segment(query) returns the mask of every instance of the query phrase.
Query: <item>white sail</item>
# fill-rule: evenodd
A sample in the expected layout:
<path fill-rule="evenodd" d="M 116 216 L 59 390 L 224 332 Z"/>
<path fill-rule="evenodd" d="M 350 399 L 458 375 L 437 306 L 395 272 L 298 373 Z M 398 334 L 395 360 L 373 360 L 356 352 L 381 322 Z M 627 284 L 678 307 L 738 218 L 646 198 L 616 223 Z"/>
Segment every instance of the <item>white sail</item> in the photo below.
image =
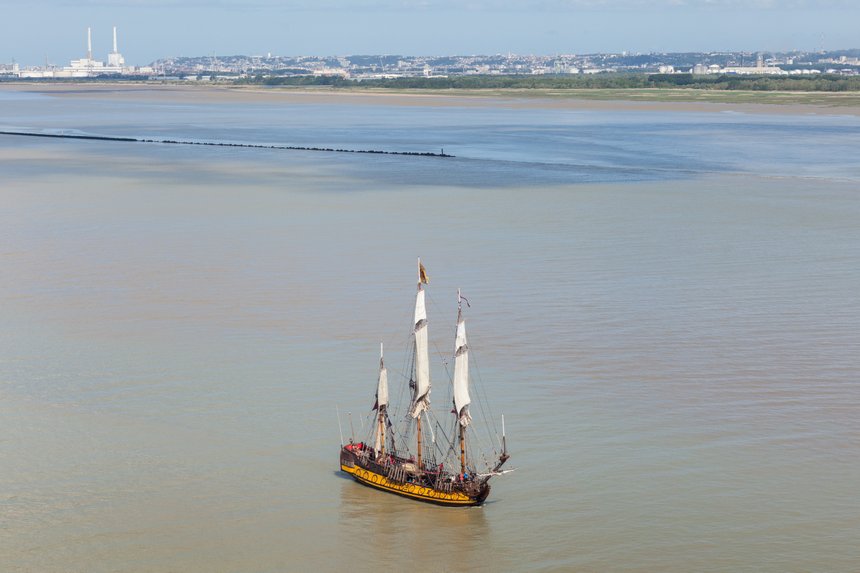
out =
<path fill-rule="evenodd" d="M 389 397 L 388 392 L 387 369 L 385 368 L 383 358 L 380 356 L 380 366 L 377 391 L 377 406 L 380 410 L 388 405 Z"/>
<path fill-rule="evenodd" d="M 456 412 L 460 425 L 464 427 L 471 423 L 471 418 L 468 407 L 471 401 L 469 393 L 468 348 L 466 337 L 465 323 L 458 312 L 458 319 L 455 342 L 455 350 L 453 384 L 454 403 Z"/>
<path fill-rule="evenodd" d="M 378 457 L 382 453 L 385 443 L 385 421 L 386 417 L 385 413 L 388 403 L 388 393 L 387 370 L 384 365 L 384 360 L 382 354 L 382 343 L 380 346 L 380 366 L 377 391 L 377 402 L 376 404 L 378 416 L 375 439 L 374 449 Z"/>
<path fill-rule="evenodd" d="M 415 389 L 411 412 L 412 418 L 417 418 L 429 405 L 430 382 L 429 365 L 428 337 L 424 290 L 419 288 L 416 298 L 414 317 L 415 369 Z"/>

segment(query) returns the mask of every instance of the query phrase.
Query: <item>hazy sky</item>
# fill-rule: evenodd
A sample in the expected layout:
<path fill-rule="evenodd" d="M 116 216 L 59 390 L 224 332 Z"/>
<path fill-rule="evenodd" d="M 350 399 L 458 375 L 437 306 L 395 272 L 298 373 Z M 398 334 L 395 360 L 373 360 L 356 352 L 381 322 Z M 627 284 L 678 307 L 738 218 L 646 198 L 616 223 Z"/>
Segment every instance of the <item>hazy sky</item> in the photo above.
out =
<path fill-rule="evenodd" d="M 86 26 L 93 27 L 94 58 L 104 60 L 111 47 L 111 26 L 118 26 L 119 48 L 129 64 L 140 65 L 168 56 L 249 54 L 308 55 L 389 54 L 427 55 L 516 53 L 539 54 L 605 52 L 704 51 L 730 50 L 771 51 L 860 48 L 860 0 L 301 0 L 75 0 L 0 0 L 0 63 L 15 61 L 27 66 L 49 62 L 67 66 L 69 60 L 86 55 Z"/>

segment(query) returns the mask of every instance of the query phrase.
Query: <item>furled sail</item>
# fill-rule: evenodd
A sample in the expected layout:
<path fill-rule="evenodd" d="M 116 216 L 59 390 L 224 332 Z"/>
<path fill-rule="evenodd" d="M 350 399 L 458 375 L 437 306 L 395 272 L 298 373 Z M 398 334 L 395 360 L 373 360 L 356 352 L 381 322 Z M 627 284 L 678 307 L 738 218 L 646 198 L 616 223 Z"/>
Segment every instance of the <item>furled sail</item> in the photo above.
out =
<path fill-rule="evenodd" d="M 415 353 L 414 362 L 415 366 L 414 379 L 415 385 L 410 415 L 414 418 L 418 418 L 423 411 L 429 406 L 430 380 L 427 321 L 425 303 L 425 294 L 423 288 L 419 288 L 416 298 L 414 317 L 414 333 Z"/>
<path fill-rule="evenodd" d="M 471 418 L 468 407 L 471 401 L 469 393 L 468 348 L 466 337 L 465 323 L 460 312 L 458 312 L 458 318 L 455 342 L 455 350 L 453 384 L 454 404 L 460 425 L 464 427 L 471 423 Z"/>

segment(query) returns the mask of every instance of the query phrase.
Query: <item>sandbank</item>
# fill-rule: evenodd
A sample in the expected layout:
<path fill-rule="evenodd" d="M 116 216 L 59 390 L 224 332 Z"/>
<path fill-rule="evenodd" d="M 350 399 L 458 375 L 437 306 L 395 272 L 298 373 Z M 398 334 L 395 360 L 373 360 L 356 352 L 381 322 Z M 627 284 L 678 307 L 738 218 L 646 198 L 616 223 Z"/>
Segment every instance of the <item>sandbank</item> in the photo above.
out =
<path fill-rule="evenodd" d="M 28 92 L 63 98 L 120 99 L 127 101 L 158 101 L 178 103 L 271 103 L 324 105 L 330 104 L 442 107 L 467 107 L 578 110 L 685 112 L 708 113 L 733 112 L 759 114 L 791 114 L 860 115 L 860 94 L 828 92 L 728 92 L 693 90 L 647 89 L 611 90 L 592 89 L 568 90 L 412 90 L 333 88 L 155 84 L 151 83 L 74 83 L 38 84 L 21 82 L 0 84 L 0 91 Z"/>

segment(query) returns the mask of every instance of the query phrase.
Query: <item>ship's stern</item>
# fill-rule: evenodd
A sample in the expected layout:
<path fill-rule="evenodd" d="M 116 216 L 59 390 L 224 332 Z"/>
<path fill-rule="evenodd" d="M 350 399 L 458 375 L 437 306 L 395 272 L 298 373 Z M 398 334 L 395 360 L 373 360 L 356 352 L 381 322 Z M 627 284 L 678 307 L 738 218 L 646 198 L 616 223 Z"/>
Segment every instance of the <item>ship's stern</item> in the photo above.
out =
<path fill-rule="evenodd" d="M 352 443 L 342 447 L 340 451 L 340 470 L 351 475 L 354 473 L 354 469 L 356 465 L 356 455 L 352 448 Z"/>

